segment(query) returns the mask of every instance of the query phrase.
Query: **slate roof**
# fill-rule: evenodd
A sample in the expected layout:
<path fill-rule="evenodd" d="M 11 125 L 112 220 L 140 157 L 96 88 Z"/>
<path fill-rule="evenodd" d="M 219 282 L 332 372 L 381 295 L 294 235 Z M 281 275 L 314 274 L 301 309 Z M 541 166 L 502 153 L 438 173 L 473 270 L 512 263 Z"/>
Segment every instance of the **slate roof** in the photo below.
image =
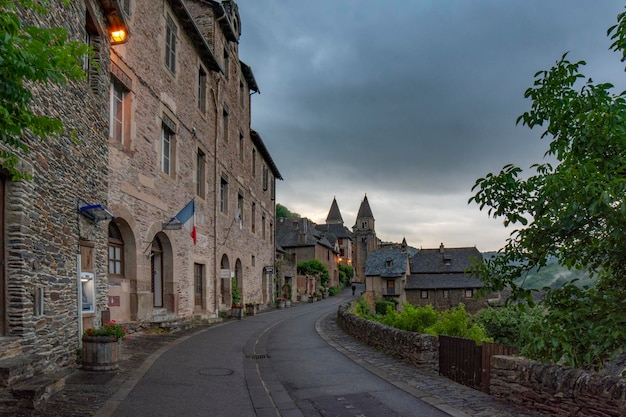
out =
<path fill-rule="evenodd" d="M 441 248 L 435 249 L 423 249 L 419 251 L 410 259 L 411 269 L 411 274 L 420 273 L 463 273 L 471 266 L 472 258 L 482 259 L 482 254 L 474 247 L 450 248 Z"/>
<path fill-rule="evenodd" d="M 353 239 L 353 234 L 342 224 L 324 224 L 322 225 L 317 225 L 316 227 L 319 231 L 328 235 L 333 234 L 337 238 L 349 239 Z"/>
<path fill-rule="evenodd" d="M 284 180 L 283 179 L 279 171 L 264 143 L 259 133 L 251 129 L 250 133 L 251 139 L 254 144 L 257 148 L 267 163 L 276 179 Z"/>
<path fill-rule="evenodd" d="M 442 245 L 437 249 L 422 249 L 410 258 L 410 273 L 405 288 L 406 290 L 476 288 L 481 288 L 485 285 L 475 277 L 472 277 L 470 273 L 466 272 L 471 265 L 474 257 L 482 260 L 482 254 L 474 247 L 452 248 L 446 248 Z"/>
<path fill-rule="evenodd" d="M 387 250 L 377 250 L 373 251 L 369 254 L 366 262 L 365 275 L 368 276 L 378 276 L 386 278 L 390 278 L 399 277 L 407 274 L 407 264 L 408 254 L 398 249 L 389 249 Z"/>
<path fill-rule="evenodd" d="M 365 196 L 361 204 L 357 215 L 357 219 L 362 218 L 372 218 L 374 217 L 368 201 L 367 196 Z"/>
<path fill-rule="evenodd" d="M 313 222 L 306 218 L 280 218 L 276 227 L 276 242 L 283 248 L 321 245 L 332 250 L 335 249 L 334 245 L 321 233 L 316 228 Z"/>
<path fill-rule="evenodd" d="M 329 211 L 328 215 L 326 219 L 326 224 L 339 224 L 343 225 L 344 222 L 337 204 L 336 199 L 335 197 L 331 203 L 331 207 Z"/>

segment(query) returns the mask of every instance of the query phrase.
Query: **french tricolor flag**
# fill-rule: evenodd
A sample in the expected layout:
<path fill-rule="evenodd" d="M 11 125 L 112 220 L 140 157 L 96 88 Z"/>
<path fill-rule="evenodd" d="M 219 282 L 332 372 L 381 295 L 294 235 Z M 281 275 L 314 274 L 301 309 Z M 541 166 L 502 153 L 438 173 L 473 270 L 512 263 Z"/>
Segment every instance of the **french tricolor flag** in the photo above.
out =
<path fill-rule="evenodd" d="M 195 246 L 197 241 L 196 229 L 195 220 L 195 199 L 193 199 L 173 218 L 180 222 L 185 228 L 185 229 L 189 231 Z"/>

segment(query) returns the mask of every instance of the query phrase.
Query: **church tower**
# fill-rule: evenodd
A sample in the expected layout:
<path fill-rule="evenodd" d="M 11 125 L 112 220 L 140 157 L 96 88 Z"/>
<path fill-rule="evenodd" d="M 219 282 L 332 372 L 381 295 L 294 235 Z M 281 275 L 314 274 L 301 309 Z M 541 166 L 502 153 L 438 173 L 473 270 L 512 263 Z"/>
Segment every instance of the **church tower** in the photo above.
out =
<path fill-rule="evenodd" d="M 353 263 L 355 271 L 355 280 L 359 282 L 365 282 L 365 267 L 367 258 L 370 253 L 378 248 L 378 242 L 375 231 L 375 220 L 373 215 L 366 194 L 358 211 L 355 225 L 353 226 L 354 244 Z"/>
<path fill-rule="evenodd" d="M 343 219 L 340 212 L 336 199 L 337 198 L 334 198 L 331 205 L 328 215 L 326 219 L 326 224 L 339 224 L 343 225 L 344 223 Z"/>

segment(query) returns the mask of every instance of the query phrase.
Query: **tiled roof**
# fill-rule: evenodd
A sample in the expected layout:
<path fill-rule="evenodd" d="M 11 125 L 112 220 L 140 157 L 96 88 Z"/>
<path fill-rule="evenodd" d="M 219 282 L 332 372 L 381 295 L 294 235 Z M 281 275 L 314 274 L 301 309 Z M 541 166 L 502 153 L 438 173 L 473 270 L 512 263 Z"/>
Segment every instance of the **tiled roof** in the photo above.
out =
<path fill-rule="evenodd" d="M 408 254 L 398 249 L 389 249 L 387 250 L 376 250 L 371 252 L 367 257 L 365 273 L 366 276 L 397 277 L 407 274 L 407 264 Z"/>
<path fill-rule="evenodd" d="M 321 233 L 316 229 L 315 224 L 306 218 L 280 218 L 277 223 L 276 230 L 276 240 L 279 245 L 284 248 L 321 245 L 330 249 L 334 250 L 334 245 Z"/>
<path fill-rule="evenodd" d="M 361 204 L 357 215 L 357 219 L 362 218 L 372 218 L 374 217 L 368 201 L 367 196 L 365 196 Z"/>

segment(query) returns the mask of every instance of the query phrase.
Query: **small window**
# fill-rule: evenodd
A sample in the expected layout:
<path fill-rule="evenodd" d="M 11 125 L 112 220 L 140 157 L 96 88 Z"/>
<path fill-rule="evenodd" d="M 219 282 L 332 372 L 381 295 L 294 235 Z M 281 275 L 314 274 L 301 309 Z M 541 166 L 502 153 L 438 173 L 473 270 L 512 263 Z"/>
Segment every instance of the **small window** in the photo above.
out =
<path fill-rule="evenodd" d="M 387 259 L 385 263 L 386 268 L 391 268 L 393 264 L 393 261 L 391 259 Z"/>
<path fill-rule="evenodd" d="M 238 148 L 239 154 L 239 160 L 242 162 L 244 162 L 244 137 L 242 133 L 240 131 L 239 138 L 239 150 Z"/>
<path fill-rule="evenodd" d="M 206 113 L 207 91 L 206 87 L 207 85 L 207 75 L 203 68 L 199 68 L 198 79 L 198 87 L 197 91 L 198 97 L 198 108 L 202 113 Z"/>
<path fill-rule="evenodd" d="M 368 223 L 367 221 L 363 221 L 362 224 L 362 226 L 360 226 L 364 229 L 368 227 Z"/>
<path fill-rule="evenodd" d="M 174 22 L 169 14 L 168 14 L 166 18 L 166 39 L 165 62 L 166 67 L 173 73 L 177 72 L 176 71 L 176 60 L 177 38 L 177 28 Z"/>
<path fill-rule="evenodd" d="M 245 92 L 244 85 L 243 81 L 240 81 L 239 86 L 239 96 L 240 106 L 242 107 L 244 106 L 244 102 Z"/>
<path fill-rule="evenodd" d="M 464 297 L 467 298 L 473 298 L 474 292 L 473 294 L 473 289 L 465 289 L 464 293 Z"/>
<path fill-rule="evenodd" d="M 262 216 L 261 231 L 262 235 L 262 239 L 266 240 L 266 217 L 264 213 Z"/>
<path fill-rule="evenodd" d="M 224 74 L 227 79 L 229 76 L 229 56 L 228 52 L 225 47 L 223 54 L 223 64 Z"/>
<path fill-rule="evenodd" d="M 223 140 L 224 142 L 228 142 L 229 130 L 229 114 L 227 108 L 224 108 L 223 111 L 222 125 L 223 131 Z"/>
<path fill-rule="evenodd" d="M 268 167 L 265 165 L 263 165 L 263 189 L 265 192 L 268 188 L 268 182 L 269 176 Z"/>
<path fill-rule="evenodd" d="M 204 293 L 203 288 L 204 274 L 205 276 L 204 269 L 204 265 L 200 264 L 194 263 L 194 304 L 196 309 L 202 309 L 204 304 L 203 295 Z"/>
<path fill-rule="evenodd" d="M 220 212 L 225 213 L 227 212 L 228 206 L 228 180 L 223 177 L 221 178 L 220 191 Z"/>
<path fill-rule="evenodd" d="M 205 175 L 206 171 L 206 155 L 202 150 L 198 149 L 196 159 L 196 193 L 199 197 L 203 198 L 205 197 L 206 179 Z"/>
<path fill-rule="evenodd" d="M 428 299 L 428 291 L 426 290 L 422 290 L 420 296 L 421 299 Z"/>
<path fill-rule="evenodd" d="M 175 141 L 174 143 L 175 130 L 175 126 L 171 120 L 165 115 L 163 117 L 161 141 L 161 171 L 170 177 L 173 173 L 173 160 Z"/>
<path fill-rule="evenodd" d="M 240 230 L 243 226 L 243 222 L 244 196 L 240 193 L 238 193 L 237 206 L 237 221 L 238 219 Z"/>
<path fill-rule="evenodd" d="M 251 212 L 251 232 L 254 233 L 255 233 L 256 220 L 256 203 L 252 203 Z"/>
<path fill-rule="evenodd" d="M 254 267 L 256 262 L 256 259 L 254 255 L 251 256 L 251 261 L 252 267 Z"/>
<path fill-rule="evenodd" d="M 110 125 L 109 129 L 110 135 L 114 142 L 124 145 L 127 136 L 128 114 L 128 106 L 127 99 L 129 91 L 120 81 L 113 77 L 111 77 L 110 98 Z"/>
<path fill-rule="evenodd" d="M 108 272 L 109 276 L 124 276 L 123 260 L 124 244 L 120 230 L 115 223 L 111 222 L 110 221 L 108 229 Z"/>
<path fill-rule="evenodd" d="M 255 177 L 256 175 L 256 150 L 254 147 L 252 150 L 252 163 L 251 161 L 252 176 Z"/>

